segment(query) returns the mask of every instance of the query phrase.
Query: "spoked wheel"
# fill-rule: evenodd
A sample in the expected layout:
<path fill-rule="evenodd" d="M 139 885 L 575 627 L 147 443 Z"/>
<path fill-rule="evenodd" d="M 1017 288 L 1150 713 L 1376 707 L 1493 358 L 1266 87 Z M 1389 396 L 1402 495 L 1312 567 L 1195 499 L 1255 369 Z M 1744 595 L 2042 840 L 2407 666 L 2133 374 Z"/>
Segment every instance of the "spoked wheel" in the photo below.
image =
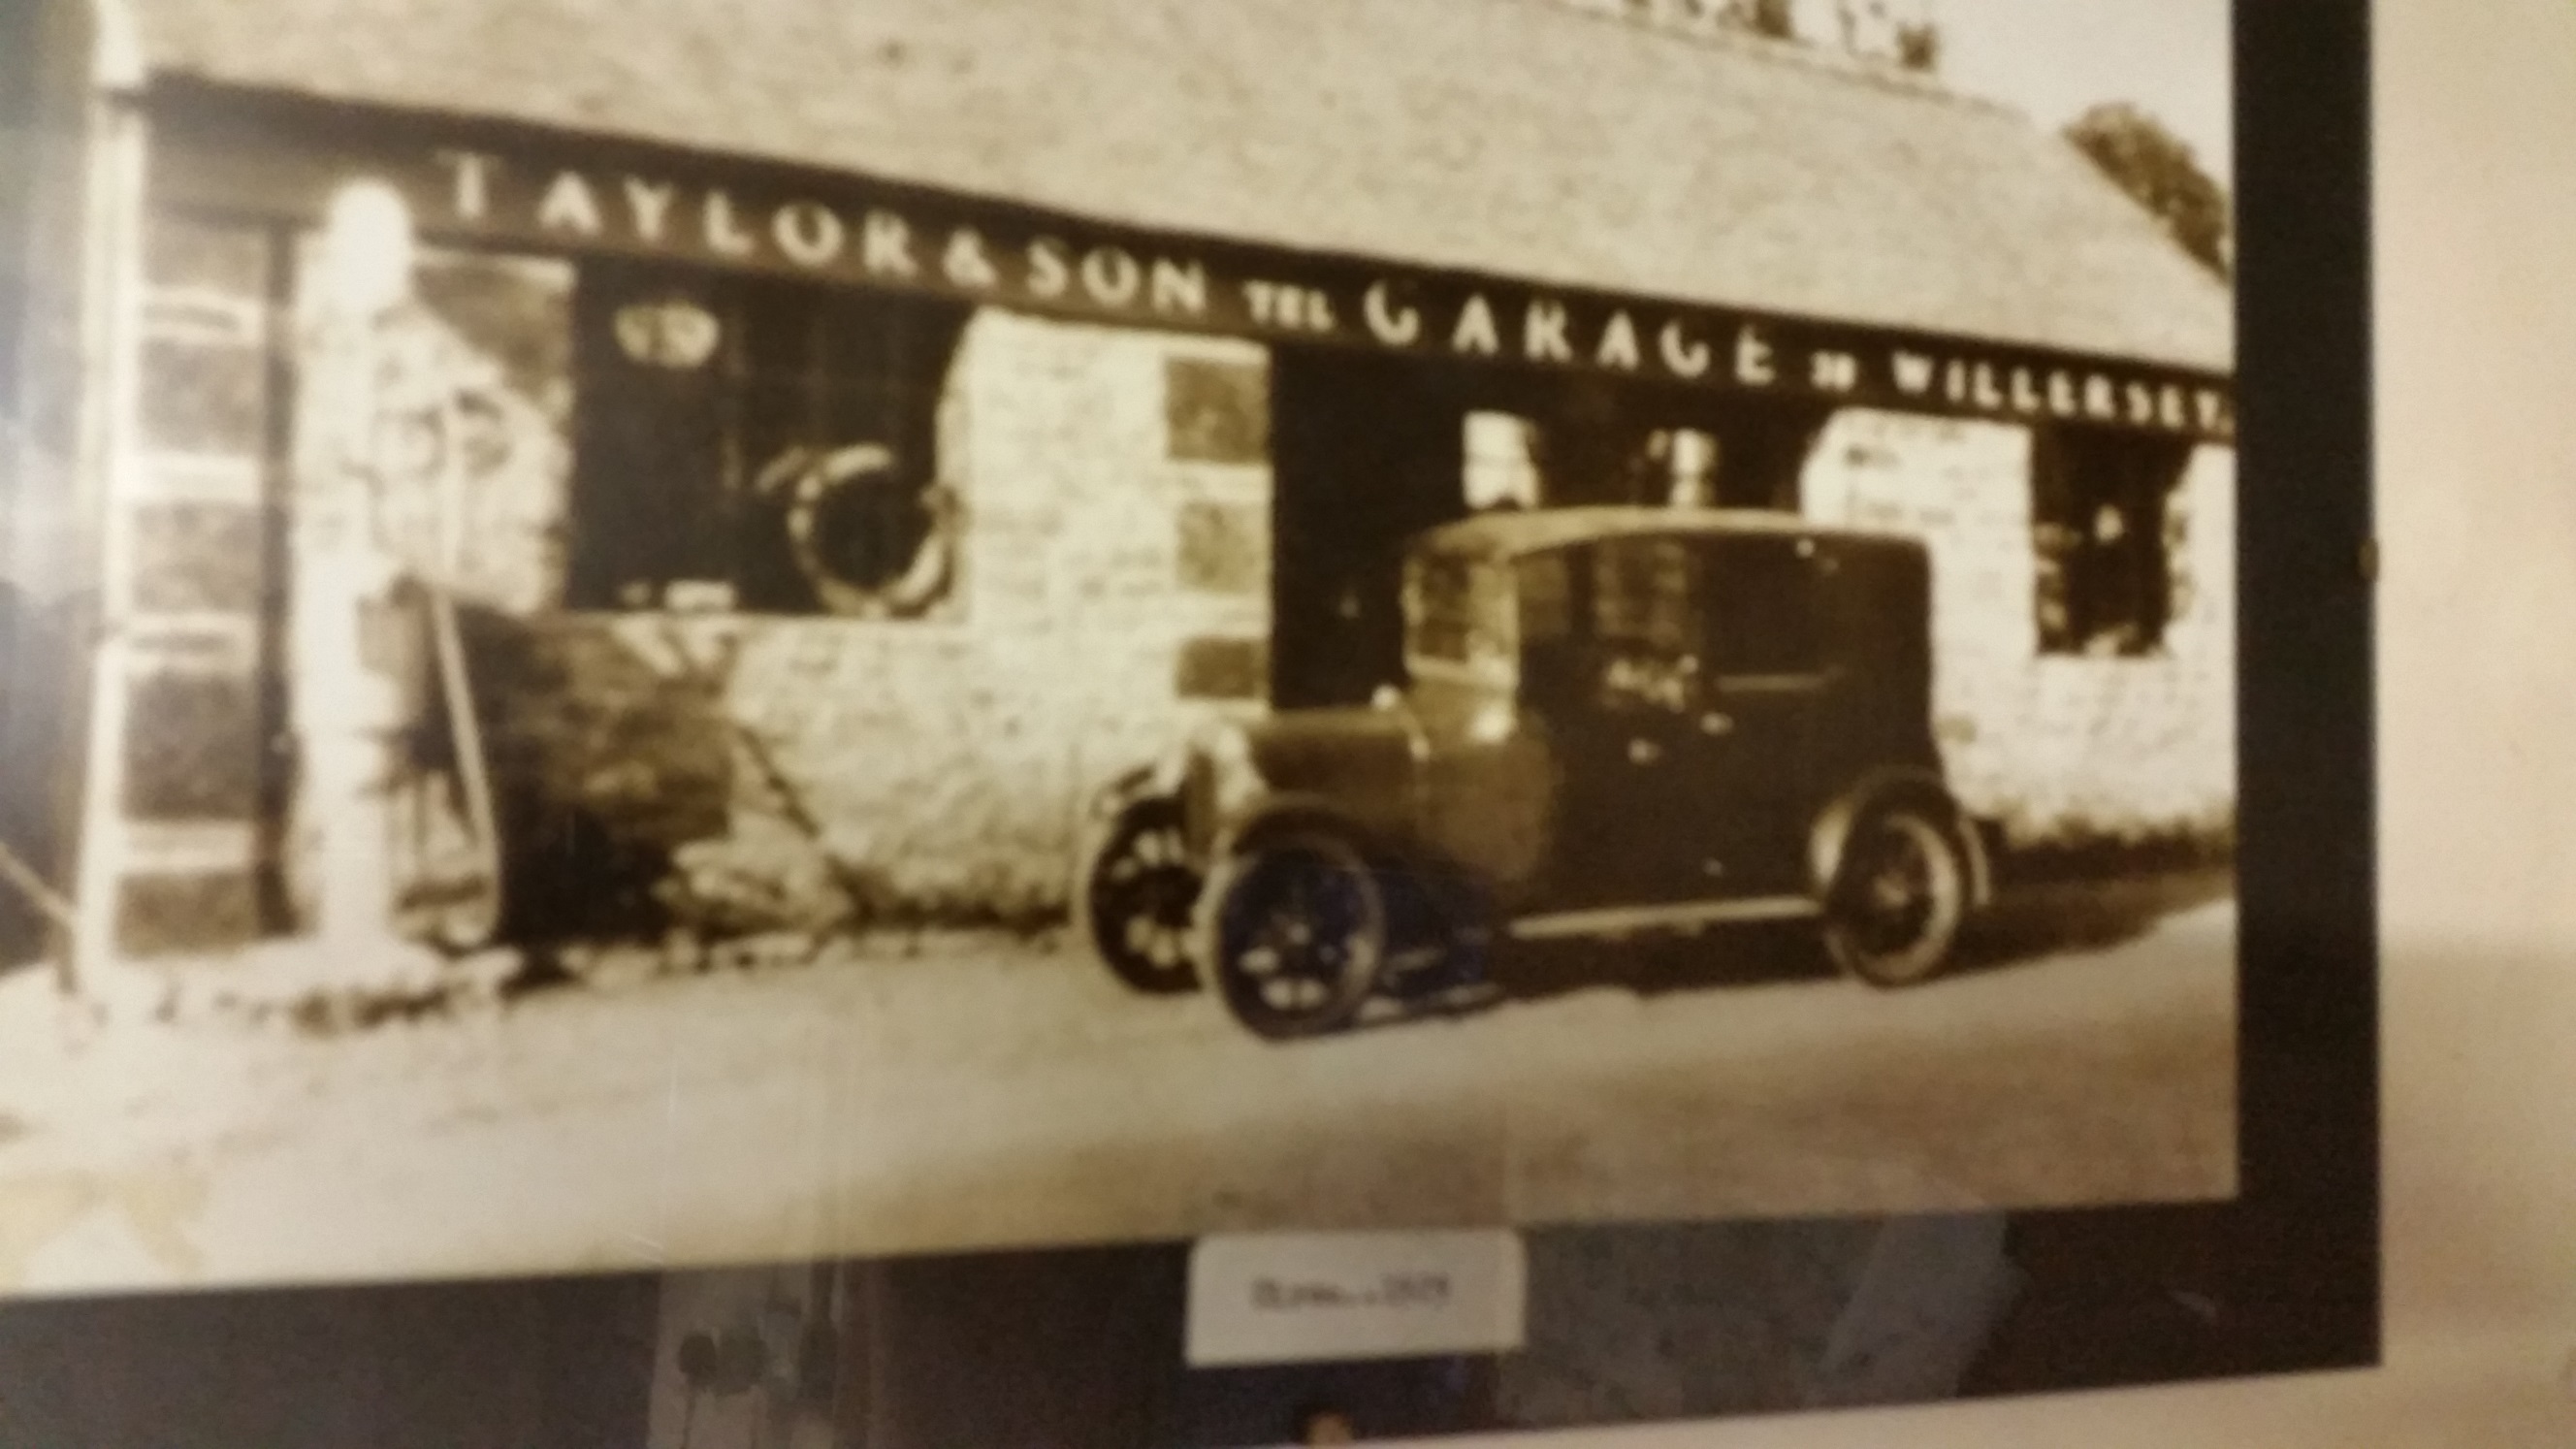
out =
<path fill-rule="evenodd" d="M 1958 845 L 1942 821 L 1914 808 L 1900 806 L 1880 811 L 1863 820 L 1847 842 L 1841 870 L 1828 905 L 1825 938 L 1829 952 L 1841 970 L 1882 989 L 1910 985 L 1932 978 L 1947 964 L 1965 912 L 1967 873 Z"/>
<path fill-rule="evenodd" d="M 1140 992 L 1159 995 L 1191 992 L 1200 985 L 1192 956 L 1194 911 L 1205 880 L 1188 855 L 1181 812 L 1174 802 L 1150 799 L 1120 811 L 1089 855 L 1076 898 L 1081 902 L 1086 932 L 1100 958 L 1123 983 Z"/>
<path fill-rule="evenodd" d="M 1353 845 L 1327 832 L 1301 832 L 1268 840 L 1229 863 L 1211 899 L 1210 950 L 1227 1007 L 1246 1028 L 1268 1039 L 1290 1039 L 1329 1032 L 1346 1025 L 1369 999 L 1385 954 L 1387 908 L 1373 870 Z"/>

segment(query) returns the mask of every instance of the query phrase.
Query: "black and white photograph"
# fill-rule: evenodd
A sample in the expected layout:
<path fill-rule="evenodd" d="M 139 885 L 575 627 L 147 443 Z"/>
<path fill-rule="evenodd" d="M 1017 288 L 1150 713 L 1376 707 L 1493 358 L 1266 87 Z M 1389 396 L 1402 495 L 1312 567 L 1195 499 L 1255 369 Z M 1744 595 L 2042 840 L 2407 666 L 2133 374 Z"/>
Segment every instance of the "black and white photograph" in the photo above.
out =
<path fill-rule="evenodd" d="M 0 1293 L 44 1294 L 614 1271 L 1150 1242 L 1263 1231 L 1519 1228 L 2227 1202 L 2239 1193 L 2237 310 L 2226 0 L 686 0 L 63 0 L 32 69 L 41 111 L 0 484 Z"/>

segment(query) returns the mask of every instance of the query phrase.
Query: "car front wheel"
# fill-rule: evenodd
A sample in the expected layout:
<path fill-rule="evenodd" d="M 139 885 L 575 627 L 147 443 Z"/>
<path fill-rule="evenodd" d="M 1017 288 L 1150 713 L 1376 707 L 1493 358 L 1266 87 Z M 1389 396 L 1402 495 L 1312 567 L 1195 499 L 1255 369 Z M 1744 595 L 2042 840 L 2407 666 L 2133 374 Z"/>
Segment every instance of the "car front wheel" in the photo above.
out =
<path fill-rule="evenodd" d="M 1187 850 L 1180 807 L 1173 801 L 1154 799 L 1133 804 L 1116 814 L 1088 853 L 1078 892 L 1084 930 L 1104 964 L 1127 986 L 1146 995 L 1182 994 L 1196 990 L 1199 983 L 1190 947 L 1194 911 L 1203 881 Z"/>
<path fill-rule="evenodd" d="M 1966 911 L 1968 871 L 1960 849 L 1944 821 L 1917 807 L 1897 806 L 1874 811 L 1857 825 L 1848 840 L 1826 905 L 1825 944 L 1839 969 L 1875 987 L 1890 988 L 1912 985 L 1934 977 L 1948 962 Z"/>
<path fill-rule="evenodd" d="M 1227 1008 L 1250 1031 L 1275 1041 L 1310 1036 L 1345 1027 L 1369 999 L 1385 954 L 1387 907 L 1375 873 L 1357 849 L 1336 835 L 1320 831 L 1300 831 L 1272 837 L 1238 855 L 1223 868 L 1210 896 L 1209 949 Z"/>

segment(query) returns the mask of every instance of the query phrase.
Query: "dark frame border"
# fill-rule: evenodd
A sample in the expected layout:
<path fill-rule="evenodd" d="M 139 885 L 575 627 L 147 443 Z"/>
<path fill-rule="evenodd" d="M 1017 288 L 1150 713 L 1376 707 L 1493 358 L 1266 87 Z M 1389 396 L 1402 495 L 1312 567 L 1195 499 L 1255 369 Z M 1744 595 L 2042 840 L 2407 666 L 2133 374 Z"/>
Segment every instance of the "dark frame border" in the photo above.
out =
<path fill-rule="evenodd" d="M 1967 1398 L 2373 1365 L 2380 1355 L 2379 1167 L 2372 679 L 2368 13 L 2365 0 L 2237 0 L 2234 16 L 2239 217 L 2241 1196 L 2235 1203 L 2014 1214 L 2008 1238 L 2027 1288 L 1964 1389 Z M 624 1275 L 7 1304 L 0 1314 L 0 1442 L 116 1446 L 376 1443 L 392 1449 L 514 1442 L 607 1446 L 643 1442 L 658 1279 Z M 1493 1427 L 1480 1406 L 1492 1359 L 1184 1375 L 1177 1364 L 1184 1247 L 1156 1246 L 896 1261 L 874 1269 L 953 1309 L 938 1333 L 973 1350 L 906 1384 L 919 1421 L 881 1442 L 1020 1442 L 1040 1430 L 1052 1445 L 1276 1441 L 1295 1405 L 1356 1400 L 1390 1405 L 1373 1432 L 1421 1434 Z M 1173 1422 L 1171 1394 L 1184 1378 L 1239 1404 L 1262 1431 Z M 1168 1332 L 1173 1351 L 1160 1373 L 1101 1376 L 1102 1339 L 1151 1342 Z M 1547 1229 L 1551 1238 L 1655 1237 L 1690 1227 Z"/>

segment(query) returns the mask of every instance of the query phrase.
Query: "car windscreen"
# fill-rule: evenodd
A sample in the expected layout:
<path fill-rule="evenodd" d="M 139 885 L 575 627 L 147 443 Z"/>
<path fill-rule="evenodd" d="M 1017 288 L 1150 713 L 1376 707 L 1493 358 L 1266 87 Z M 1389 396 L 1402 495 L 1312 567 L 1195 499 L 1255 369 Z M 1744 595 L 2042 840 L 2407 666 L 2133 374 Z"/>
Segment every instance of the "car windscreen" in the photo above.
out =
<path fill-rule="evenodd" d="M 1406 656 L 1417 667 L 1465 667 L 1485 676 L 1508 677 L 1515 649 L 1514 598 L 1510 574 L 1503 565 L 1463 555 L 1427 551 L 1408 560 L 1404 590 L 1407 627 Z"/>

